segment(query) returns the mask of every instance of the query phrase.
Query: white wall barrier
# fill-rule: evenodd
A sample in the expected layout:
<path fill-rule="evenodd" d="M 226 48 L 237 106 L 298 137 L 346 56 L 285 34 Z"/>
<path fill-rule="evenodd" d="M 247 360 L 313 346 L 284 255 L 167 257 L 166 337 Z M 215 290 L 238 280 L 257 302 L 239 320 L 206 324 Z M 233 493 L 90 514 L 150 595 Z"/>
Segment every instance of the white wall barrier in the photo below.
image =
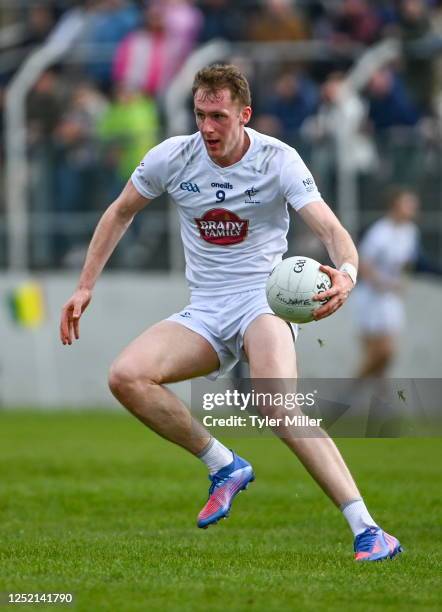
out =
<path fill-rule="evenodd" d="M 154 275 L 109 273 L 104 275 L 97 285 L 92 303 L 81 322 L 81 339 L 70 347 L 61 345 L 58 334 L 59 310 L 69 296 L 78 276 L 50 274 L 34 278 L 42 285 L 47 303 L 47 319 L 41 327 L 32 330 L 19 327 L 11 318 L 7 303 L 7 295 L 19 286 L 24 277 L 13 275 L 0 275 L 0 408 L 15 406 L 50 408 L 117 406 L 107 387 L 108 367 L 124 346 L 148 326 L 185 306 L 189 297 L 184 278 Z M 401 351 L 391 375 L 397 377 L 441 377 L 442 326 L 438 323 L 442 300 L 442 286 L 427 279 L 418 279 L 411 284 L 407 295 L 408 327 L 401 340 Z M 298 342 L 300 374 L 304 377 L 350 377 L 355 372 L 358 356 L 358 343 L 351 317 L 351 304 L 347 304 L 342 310 L 327 320 L 302 326 Z M 190 387 L 187 382 L 176 387 L 180 396 L 187 401 L 190 396 Z"/>

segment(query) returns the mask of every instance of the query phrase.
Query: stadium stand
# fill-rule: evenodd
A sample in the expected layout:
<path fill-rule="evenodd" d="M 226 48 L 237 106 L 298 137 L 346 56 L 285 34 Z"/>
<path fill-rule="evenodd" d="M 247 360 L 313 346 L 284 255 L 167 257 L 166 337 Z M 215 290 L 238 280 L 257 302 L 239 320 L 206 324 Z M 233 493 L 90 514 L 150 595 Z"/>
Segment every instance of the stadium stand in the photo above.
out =
<path fill-rule="evenodd" d="M 252 126 L 274 135 L 297 147 L 311 166 L 326 199 L 339 210 L 344 191 L 339 161 L 343 157 L 338 108 L 342 96 L 346 98 L 346 120 L 353 130 L 353 149 L 346 159 L 357 179 L 352 205 L 355 222 L 349 226 L 355 235 L 381 212 L 377 194 L 392 181 L 411 186 L 419 193 L 422 203 L 421 230 L 431 258 L 442 264 L 441 182 L 442 78 L 442 2 L 438 0 L 336 0 L 332 1 L 246 0 L 237 3 L 230 0 L 151 0 L 147 2 L 124 0 L 90 0 L 83 2 L 56 0 L 35 4 L 31 2 L 3 3 L 0 9 L 0 46 L 3 52 L 0 67 L 0 108 L 4 136 L 5 94 L 30 53 L 49 41 L 72 40 L 69 52 L 42 71 L 27 96 L 26 147 L 31 179 L 26 194 L 29 234 L 26 240 L 30 269 L 39 270 L 78 266 L 87 241 L 101 211 L 122 185 L 143 153 L 170 133 L 165 107 L 167 92 L 190 56 L 215 40 L 226 40 L 231 56 L 218 58 L 245 64 L 253 86 L 255 115 Z M 167 270 L 172 260 L 164 245 L 175 238 L 170 237 L 153 248 L 143 246 L 146 220 L 162 234 L 169 221 L 167 202 L 154 203 L 111 265 Z M 366 51 L 392 39 L 399 47 L 399 58 L 384 62 L 358 91 L 347 89 L 345 79 Z M 0 191 L 0 267 L 8 268 L 6 189 Z M 6 148 L 2 137 L 0 168 L 3 186 L 9 181 L 5 174 Z M 193 125 L 190 96 L 186 104 L 189 126 Z"/>

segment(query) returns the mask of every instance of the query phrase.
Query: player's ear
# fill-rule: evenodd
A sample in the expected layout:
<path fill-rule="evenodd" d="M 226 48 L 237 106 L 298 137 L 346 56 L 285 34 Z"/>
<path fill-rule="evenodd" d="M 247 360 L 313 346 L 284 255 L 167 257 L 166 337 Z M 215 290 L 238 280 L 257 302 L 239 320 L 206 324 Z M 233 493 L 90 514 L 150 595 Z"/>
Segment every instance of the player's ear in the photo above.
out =
<path fill-rule="evenodd" d="M 252 110 L 250 106 L 245 106 L 241 111 L 241 116 L 240 121 L 241 125 L 247 125 L 249 122 L 252 114 Z"/>

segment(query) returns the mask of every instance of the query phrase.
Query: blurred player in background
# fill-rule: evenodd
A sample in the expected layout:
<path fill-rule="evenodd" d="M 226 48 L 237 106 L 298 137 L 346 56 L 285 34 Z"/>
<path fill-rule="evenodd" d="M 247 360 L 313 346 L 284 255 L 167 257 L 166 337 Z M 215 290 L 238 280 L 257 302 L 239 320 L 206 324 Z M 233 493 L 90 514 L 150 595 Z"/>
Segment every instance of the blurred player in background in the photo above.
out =
<path fill-rule="evenodd" d="M 359 246 L 360 262 L 360 280 L 354 294 L 354 305 L 362 342 L 363 359 L 358 374 L 360 378 L 384 376 L 395 355 L 397 339 L 404 326 L 405 318 L 403 295 L 405 288 L 405 273 L 417 263 L 419 251 L 419 231 L 415 221 L 419 206 L 417 195 L 409 189 L 400 187 L 392 187 L 387 194 L 387 214 L 372 225 L 365 234 Z"/>
<path fill-rule="evenodd" d="M 320 266 L 331 278 L 333 287 L 315 298 L 329 300 L 316 311 L 316 319 L 330 316 L 345 302 L 356 281 L 358 256 L 350 236 L 320 196 L 312 176 L 295 150 L 280 141 L 246 127 L 252 114 L 250 90 L 246 79 L 235 66 L 212 66 L 197 72 L 193 87 L 197 134 L 171 138 L 149 151 L 120 195 L 102 216 L 92 239 L 77 289 L 63 308 L 60 329 L 62 344 L 71 344 L 79 335 L 79 319 L 91 300 L 93 288 L 106 262 L 133 219 L 152 200 L 167 191 L 178 208 L 186 260 L 186 275 L 191 292 L 191 302 L 186 308 L 147 330 L 125 349 L 112 366 L 109 383 L 115 397 L 142 422 L 160 435 L 191 452 L 207 465 L 211 482 L 208 501 L 198 516 L 198 526 L 204 528 L 228 515 L 234 496 L 254 479 L 252 466 L 213 437 L 191 415 L 180 399 L 163 385 L 200 376 L 217 376 L 227 371 L 244 355 L 248 360 L 252 379 L 296 380 L 297 370 L 292 327 L 273 314 L 266 300 L 265 285 L 268 275 L 286 250 L 289 219 L 287 204 L 291 205 L 321 240 L 338 269 Z M 303 437 L 287 431 L 283 439 L 322 488 L 342 511 L 355 536 L 355 559 L 371 561 L 393 557 L 402 549 L 397 539 L 385 533 L 372 518 L 344 461 L 332 440 L 321 430 L 315 437 Z"/>

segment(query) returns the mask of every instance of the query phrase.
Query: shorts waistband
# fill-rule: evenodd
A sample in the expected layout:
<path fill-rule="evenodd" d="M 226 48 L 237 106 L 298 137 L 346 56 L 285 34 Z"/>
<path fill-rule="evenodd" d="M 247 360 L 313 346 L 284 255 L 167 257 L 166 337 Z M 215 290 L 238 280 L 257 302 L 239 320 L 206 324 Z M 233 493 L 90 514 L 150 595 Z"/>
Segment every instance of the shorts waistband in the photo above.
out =
<path fill-rule="evenodd" d="M 265 291 L 266 283 L 257 285 L 248 286 L 239 291 L 237 287 L 235 287 L 230 290 L 225 289 L 219 290 L 214 288 L 214 289 L 210 291 L 206 290 L 200 290 L 198 289 L 194 290 L 190 289 L 190 293 L 191 297 L 199 297 L 210 298 L 214 299 L 227 297 L 232 296 L 236 296 L 253 292 L 261 291 Z"/>

